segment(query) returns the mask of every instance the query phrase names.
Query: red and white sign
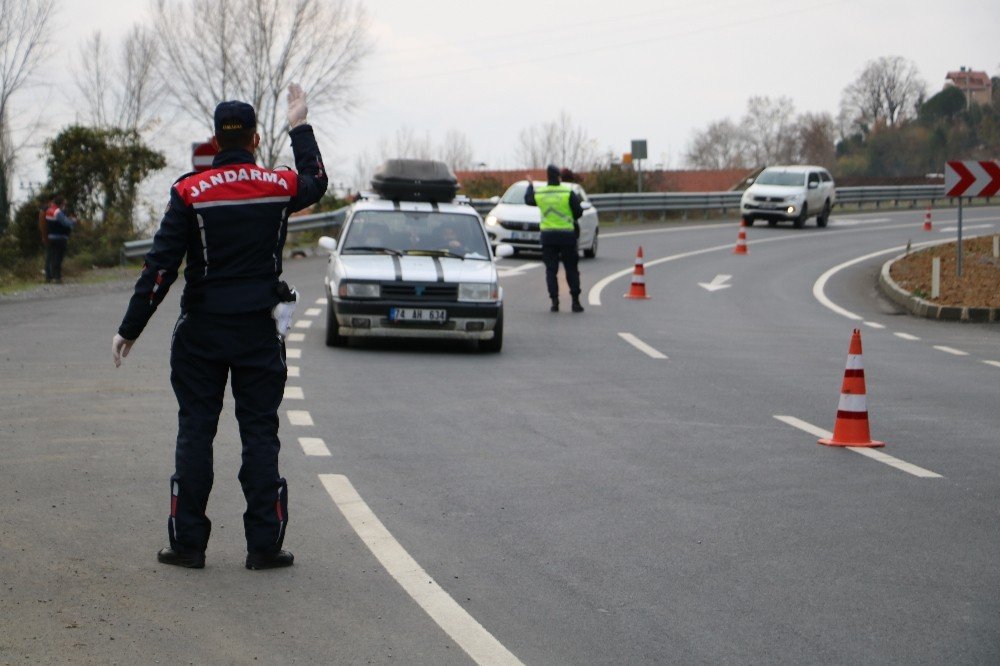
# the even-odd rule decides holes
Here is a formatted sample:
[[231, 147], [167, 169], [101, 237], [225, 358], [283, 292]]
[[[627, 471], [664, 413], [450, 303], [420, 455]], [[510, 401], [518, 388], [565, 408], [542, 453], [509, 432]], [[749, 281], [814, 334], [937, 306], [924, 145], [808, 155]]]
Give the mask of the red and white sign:
[[193, 155], [192, 160], [194, 171], [199, 172], [211, 169], [214, 156], [218, 151], [211, 140], [203, 143], [193, 143], [192, 146]]
[[991, 197], [997, 195], [1000, 190], [1000, 163], [993, 161], [948, 161], [945, 166], [945, 192], [948, 197]]

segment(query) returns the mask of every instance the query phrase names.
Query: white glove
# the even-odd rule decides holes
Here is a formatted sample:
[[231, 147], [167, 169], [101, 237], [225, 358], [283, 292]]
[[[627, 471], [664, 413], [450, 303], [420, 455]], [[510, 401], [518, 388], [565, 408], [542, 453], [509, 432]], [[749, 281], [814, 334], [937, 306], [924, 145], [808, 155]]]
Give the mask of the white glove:
[[116, 333], [113, 339], [112, 352], [113, 360], [116, 367], [120, 367], [123, 358], [126, 358], [135, 340], [128, 340]]
[[291, 83], [288, 88], [287, 98], [288, 108], [288, 120], [290, 128], [294, 128], [306, 122], [308, 108], [306, 100], [306, 93], [297, 83]]
[[293, 286], [290, 290], [295, 299], [294, 301], [280, 302], [272, 309], [272, 317], [275, 321], [278, 334], [284, 339], [289, 331], [299, 298], [298, 293]]

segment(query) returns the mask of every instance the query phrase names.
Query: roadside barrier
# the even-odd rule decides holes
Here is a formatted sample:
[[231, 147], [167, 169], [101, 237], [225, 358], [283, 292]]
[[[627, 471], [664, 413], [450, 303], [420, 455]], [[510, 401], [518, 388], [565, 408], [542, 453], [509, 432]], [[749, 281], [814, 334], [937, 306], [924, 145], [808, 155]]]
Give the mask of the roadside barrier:
[[643, 249], [639, 245], [635, 262], [635, 267], [629, 292], [623, 295], [624, 298], [635, 299], [648, 299], [649, 297], [646, 293], [644, 276], [643, 253]]
[[741, 255], [747, 255], [748, 251], [746, 237], [746, 230], [747, 224], [745, 218], [741, 218], [741, 221], [739, 230], [737, 243], [733, 251], [734, 254]]
[[925, 215], [923, 229], [926, 233], [932, 231], [932, 218], [931, 207], [932, 206], [928, 205]]
[[817, 443], [828, 446], [865, 447], [883, 447], [885, 442], [871, 440], [866, 398], [866, 390], [862, 358], [862, 350], [860, 330], [854, 329], [850, 344], [833, 435], [830, 439], [820, 439]]

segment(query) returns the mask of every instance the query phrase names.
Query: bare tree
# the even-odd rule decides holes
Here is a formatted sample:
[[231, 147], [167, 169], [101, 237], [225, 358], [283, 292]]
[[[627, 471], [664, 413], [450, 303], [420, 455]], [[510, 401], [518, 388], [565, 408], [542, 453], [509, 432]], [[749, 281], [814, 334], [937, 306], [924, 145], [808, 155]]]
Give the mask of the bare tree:
[[551, 163], [563, 167], [567, 167], [574, 171], [584, 171], [597, 163], [598, 153], [595, 140], [590, 137], [582, 126], [575, 126], [570, 116], [566, 111], [561, 111], [556, 121], [543, 123], [526, 128], [520, 132], [518, 145], [516, 150], [518, 159], [526, 167], [539, 168]]
[[710, 123], [704, 131], [696, 133], [686, 154], [686, 160], [691, 167], [702, 169], [729, 169], [744, 168], [747, 163], [747, 141], [743, 128], [727, 119]]
[[925, 86], [914, 63], [899, 56], [884, 56], [868, 62], [857, 79], [848, 85], [843, 91], [841, 105], [845, 112], [851, 119], [854, 126], [865, 134], [880, 124], [891, 126], [914, 115], [917, 102], [922, 98], [925, 92]]
[[174, 103], [196, 120], [210, 125], [215, 105], [221, 100], [238, 99], [251, 103], [257, 111], [260, 139], [259, 155], [266, 166], [274, 166], [286, 145], [283, 95], [289, 82], [299, 82], [308, 92], [312, 114], [343, 112], [353, 107], [352, 93], [358, 66], [369, 51], [367, 15], [361, 5], [345, 0], [154, 0], [153, 13], [163, 55], [163, 74]]
[[765, 96], [755, 96], [748, 99], [747, 113], [741, 124], [748, 147], [747, 154], [753, 166], [760, 166], [795, 162], [797, 155], [797, 138], [794, 125], [794, 104], [790, 98], [782, 97], [775, 100]]
[[45, 46], [49, 25], [55, 6], [55, 0], [0, 0], [0, 231], [5, 230], [10, 220], [10, 195], [13, 172], [19, 147], [14, 138], [12, 99], [29, 81], [45, 55]]
[[446, 162], [453, 170], [463, 170], [471, 167], [473, 160], [473, 148], [466, 134], [460, 131], [452, 129], [447, 132], [443, 142], [439, 147], [438, 152], [442, 160]]
[[836, 161], [836, 154], [835, 143], [837, 136], [837, 125], [830, 113], [805, 113], [798, 118], [797, 125], [798, 129], [799, 157], [800, 162], [832, 168]]

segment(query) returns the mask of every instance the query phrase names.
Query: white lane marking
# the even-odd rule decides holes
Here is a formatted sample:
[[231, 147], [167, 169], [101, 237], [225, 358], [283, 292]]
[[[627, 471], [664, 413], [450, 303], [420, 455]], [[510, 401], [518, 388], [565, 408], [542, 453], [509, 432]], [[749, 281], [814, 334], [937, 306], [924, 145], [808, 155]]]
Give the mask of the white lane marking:
[[300, 377], [300, 370], [299, 366], [287, 366], [287, 376], [291, 378], [296, 378]]
[[921, 340], [918, 336], [902, 332], [894, 332], [893, 335], [905, 340], [914, 341]]
[[[971, 229], [992, 228], [995, 226], [991, 224], [967, 225], [963, 223], [963, 232]], [[948, 227], [942, 228], [937, 231], [940, 233], [957, 233], [957, 226], [953, 227]]]
[[291, 342], [300, 342], [304, 341], [305, 337], [305, 333], [289, 333], [286, 337], [286, 341]]
[[312, 456], [331, 456], [331, 453], [322, 438], [304, 437], [299, 437], [298, 441], [305, 455]]
[[326, 304], [326, 298], [320, 298], [316, 299], [314, 303], [317, 305], [322, 305]]
[[283, 399], [289, 399], [304, 400], [304, 393], [302, 388], [294, 386], [286, 386], [284, 390]]
[[617, 334], [624, 340], [640, 351], [655, 359], [667, 359], [668, 357], [630, 333], [620, 332]]
[[294, 327], [300, 329], [307, 329], [311, 327], [313, 322], [312, 320], [307, 320], [303, 319], [298, 321], [294, 325]]
[[320, 474], [319, 478], [342, 514], [361, 539], [386, 570], [427, 614], [478, 664], [518, 664], [522, 663], [447, 593], [409, 554], [385, 527], [344, 475]]
[[321, 308], [317, 308], [309, 308], [304, 311], [304, 316], [315, 316], [321, 314]]
[[[876, 449], [865, 447], [842, 447], [854, 452], [918, 477], [923, 478], [942, 478], [941, 475], [894, 457]], [[807, 422], [792, 416], [774, 415], [774, 418], [800, 430], [817, 437], [827, 439], [832, 437], [832, 432], [824, 430]]]
[[698, 283], [699, 286], [711, 292], [731, 287], [732, 285], [725, 283], [733, 277], [731, 275], [719, 274], [709, 283]]
[[957, 356], [968, 356], [968, 353], [954, 348], [942, 345], [934, 345], [933, 348], [943, 352], [951, 354]]
[[309, 412], [304, 410], [288, 410], [287, 414], [290, 424], [296, 426], [313, 426], [314, 423]]
[[879, 323], [867, 321], [864, 322], [864, 324], [874, 329], [884, 329], [887, 327]]
[[599, 233], [601, 239], [625, 237], [638, 235], [662, 233], [672, 233], [686, 231], [693, 231], [709, 229], [731, 228], [733, 222], [721, 222], [716, 224], [709, 224], [689, 226], [631, 231]]
[[982, 362], [989, 365], [1000, 368], [1000, 361], [987, 360], [983, 360]]
[[286, 358], [297, 359], [301, 358], [301, 349], [289, 348], [286, 351]]
[[855, 219], [857, 218], [838, 218], [834, 217], [829, 221], [829, 226], [843, 226], [845, 227], [888, 222], [893, 218]]
[[526, 263], [510, 268], [498, 268], [498, 275], [501, 277], [510, 277], [519, 275], [529, 270], [542, 266], [542, 263]]

